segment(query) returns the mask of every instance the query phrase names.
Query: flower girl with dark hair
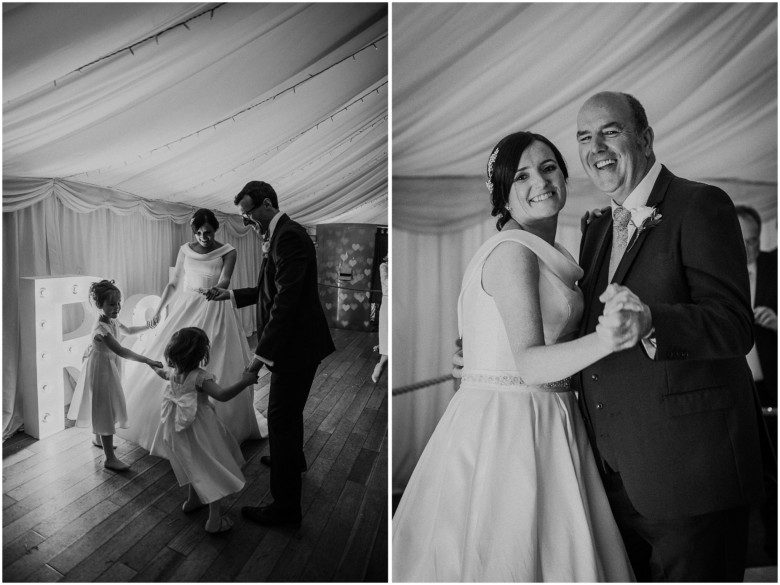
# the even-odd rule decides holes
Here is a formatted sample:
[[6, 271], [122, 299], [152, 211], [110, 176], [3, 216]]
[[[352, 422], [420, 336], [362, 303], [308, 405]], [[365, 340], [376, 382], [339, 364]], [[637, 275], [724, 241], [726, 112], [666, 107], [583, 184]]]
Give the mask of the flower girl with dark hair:
[[184, 512], [191, 512], [209, 504], [209, 515], [205, 528], [210, 533], [229, 531], [233, 524], [231, 519], [221, 514], [220, 499], [241, 490], [246, 482], [241, 470], [245, 462], [236, 439], [218, 418], [209, 397], [222, 402], [229, 400], [256, 382], [256, 374], [245, 372], [239, 381], [229, 386], [223, 387], [216, 383], [214, 375], [201, 368], [208, 363], [210, 355], [210, 340], [203, 330], [195, 327], [187, 327], [175, 332], [164, 352], [168, 367], [155, 370], [160, 377], [168, 381], [162, 400], [161, 419], [150, 450], [151, 454], [169, 459], [179, 485], [189, 485], [189, 495], [182, 507]]

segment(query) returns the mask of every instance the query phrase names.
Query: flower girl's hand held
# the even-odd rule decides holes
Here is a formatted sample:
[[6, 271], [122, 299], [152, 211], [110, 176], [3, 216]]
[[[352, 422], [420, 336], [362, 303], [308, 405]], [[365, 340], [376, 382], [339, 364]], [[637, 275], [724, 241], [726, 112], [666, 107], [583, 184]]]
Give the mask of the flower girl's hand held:
[[241, 378], [241, 383], [245, 386], [249, 386], [254, 385], [257, 381], [257, 372], [243, 371]]

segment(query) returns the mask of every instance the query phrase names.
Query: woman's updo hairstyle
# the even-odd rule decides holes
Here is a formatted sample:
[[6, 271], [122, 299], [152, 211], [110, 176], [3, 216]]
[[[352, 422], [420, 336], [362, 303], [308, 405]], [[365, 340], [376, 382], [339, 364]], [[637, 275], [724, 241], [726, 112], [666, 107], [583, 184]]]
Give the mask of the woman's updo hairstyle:
[[193, 233], [196, 233], [198, 229], [207, 223], [213, 228], [215, 232], [219, 229], [219, 222], [213, 212], [208, 209], [198, 209], [193, 215], [190, 222], [191, 228]]
[[511, 217], [510, 212], [507, 208], [508, 199], [522, 153], [534, 142], [539, 141], [550, 147], [563, 174], [565, 179], [568, 179], [568, 171], [562, 155], [552, 142], [542, 135], [524, 131], [511, 134], [501, 139], [491, 152], [487, 167], [487, 176], [486, 185], [491, 195], [492, 210], [491, 216], [499, 216], [496, 225], [499, 232]]
[[113, 280], [100, 280], [102, 281], [90, 283], [89, 295], [95, 306], [96, 306], [99, 310], [109, 297], [114, 293], [119, 294], [121, 299], [121, 293], [117, 286], [115, 285]]
[[175, 332], [164, 350], [164, 357], [169, 367], [173, 367], [182, 372], [189, 372], [202, 364], [206, 366], [210, 357], [210, 342], [208, 336], [202, 329], [195, 327], [186, 327]]

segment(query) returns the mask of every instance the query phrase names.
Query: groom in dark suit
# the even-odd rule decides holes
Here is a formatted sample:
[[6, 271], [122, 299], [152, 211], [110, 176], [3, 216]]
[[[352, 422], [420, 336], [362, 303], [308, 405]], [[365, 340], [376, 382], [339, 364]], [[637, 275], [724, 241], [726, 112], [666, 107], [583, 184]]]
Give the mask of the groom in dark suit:
[[258, 181], [250, 181], [235, 198], [233, 203], [238, 206], [245, 221], [264, 237], [264, 255], [256, 287], [220, 292], [215, 301], [232, 297], [237, 308], [257, 304], [257, 346], [247, 371], [258, 372], [264, 364], [271, 372], [268, 412], [270, 459], [262, 458], [271, 468], [270, 485], [274, 502], [268, 506], [242, 508], [243, 515], [256, 522], [267, 525], [299, 524], [301, 520], [301, 472], [307, 468], [303, 451], [303, 410], [319, 363], [335, 349], [318, 295], [316, 253], [311, 238], [303, 227], [279, 211], [277, 195], [271, 185]]
[[639, 581], [742, 581], [744, 572], [750, 505], [762, 498], [762, 466], [755, 392], [745, 356], [753, 345], [753, 322], [745, 254], [734, 206], [726, 193], [717, 188], [677, 177], [656, 161], [653, 149], [654, 135], [641, 104], [628, 94], [605, 92], [590, 97], [579, 111], [577, 133], [581, 162], [596, 187], [611, 198], [613, 212], [594, 219], [584, 231], [579, 259], [585, 274], [580, 284], [586, 298], [581, 333], [594, 331], [607, 299], [617, 294], [630, 312], [629, 326], [642, 341], [633, 348], [612, 355], [583, 370], [579, 376], [579, 399], [612, 508]]

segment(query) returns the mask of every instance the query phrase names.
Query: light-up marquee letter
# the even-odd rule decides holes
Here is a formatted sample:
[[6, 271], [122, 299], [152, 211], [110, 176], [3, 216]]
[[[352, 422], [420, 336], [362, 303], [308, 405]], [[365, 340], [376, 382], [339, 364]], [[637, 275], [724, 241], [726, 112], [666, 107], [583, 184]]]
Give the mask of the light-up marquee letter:
[[[26, 277], [20, 279], [21, 372], [19, 376], [23, 393], [24, 427], [26, 433], [36, 438], [44, 438], [65, 429], [65, 399], [63, 372], [65, 368], [81, 371], [83, 354], [90, 341], [90, 335], [97, 313], [87, 308], [90, 284], [103, 279], [95, 276], [68, 275], [64, 276]], [[156, 307], [159, 297], [151, 295], [134, 295], [125, 302], [119, 319], [128, 325], [144, 323], [148, 307]], [[70, 332], [63, 334], [63, 306], [78, 302], [84, 305], [82, 322]]]

